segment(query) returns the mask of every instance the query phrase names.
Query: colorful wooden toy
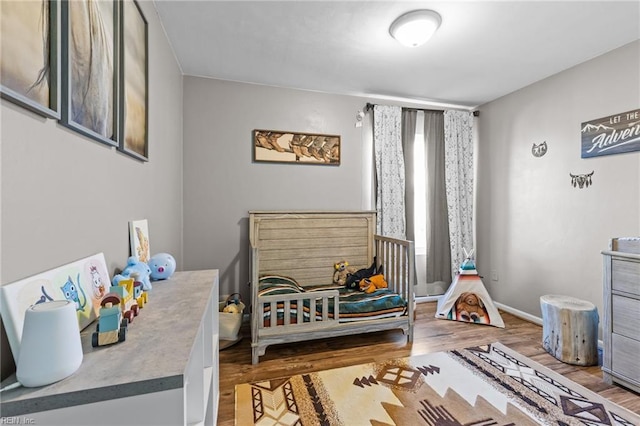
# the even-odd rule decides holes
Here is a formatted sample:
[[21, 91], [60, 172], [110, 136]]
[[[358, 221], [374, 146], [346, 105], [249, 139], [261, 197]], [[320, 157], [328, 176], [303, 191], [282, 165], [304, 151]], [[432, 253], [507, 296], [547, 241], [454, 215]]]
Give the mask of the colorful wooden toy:
[[92, 334], [92, 346], [95, 347], [113, 344], [125, 341], [126, 337], [127, 324], [127, 320], [123, 319], [121, 307], [121, 297], [115, 292], [110, 292], [105, 295], [101, 302], [100, 314], [96, 328], [96, 332]]

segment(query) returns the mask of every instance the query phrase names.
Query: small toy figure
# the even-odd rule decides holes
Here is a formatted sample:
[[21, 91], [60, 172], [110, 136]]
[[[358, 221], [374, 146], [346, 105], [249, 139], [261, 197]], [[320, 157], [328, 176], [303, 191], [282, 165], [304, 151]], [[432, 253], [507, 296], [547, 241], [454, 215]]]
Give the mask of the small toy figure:
[[148, 263], [151, 271], [150, 276], [151, 280], [162, 280], [170, 278], [176, 270], [176, 262], [173, 256], [167, 253], [158, 253], [151, 257]]
[[100, 314], [96, 328], [96, 332], [92, 333], [92, 346], [95, 347], [108, 345], [125, 341], [127, 328], [126, 324], [126, 320], [122, 321], [121, 300], [119, 295], [115, 293], [107, 293], [101, 302]]
[[121, 279], [118, 284], [111, 287], [110, 291], [117, 294], [120, 298], [120, 307], [123, 315], [129, 323], [133, 322], [134, 317], [138, 315], [139, 307], [134, 298], [134, 278]]
[[135, 300], [139, 309], [142, 309], [147, 302], [148, 304], [148, 293], [142, 290], [142, 283], [134, 279], [134, 293], [133, 297]]

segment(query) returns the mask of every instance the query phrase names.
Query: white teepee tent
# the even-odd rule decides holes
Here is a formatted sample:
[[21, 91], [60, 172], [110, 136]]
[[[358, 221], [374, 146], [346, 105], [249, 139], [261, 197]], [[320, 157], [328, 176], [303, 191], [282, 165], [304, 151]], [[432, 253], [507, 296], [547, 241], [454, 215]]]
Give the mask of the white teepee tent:
[[439, 300], [435, 317], [441, 319], [446, 319], [479, 324], [484, 324], [504, 328], [504, 323], [499, 312], [495, 306], [484, 285], [476, 269], [474, 261], [471, 257], [474, 251], [468, 252], [465, 248], [465, 259], [448, 290]]

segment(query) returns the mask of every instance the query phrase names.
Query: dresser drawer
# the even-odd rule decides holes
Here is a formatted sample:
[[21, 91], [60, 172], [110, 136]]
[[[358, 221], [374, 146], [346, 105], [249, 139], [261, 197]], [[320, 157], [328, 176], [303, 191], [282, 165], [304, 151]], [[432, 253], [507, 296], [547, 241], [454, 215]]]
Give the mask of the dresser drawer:
[[635, 381], [636, 383], [640, 383], [640, 362], [638, 362], [638, 355], [640, 352], [640, 341], [635, 340], [615, 334], [612, 334], [612, 369], [616, 375], [621, 375]]
[[638, 340], [640, 340], [640, 300], [635, 299], [618, 295], [612, 295], [612, 304], [613, 332], [618, 334]]
[[612, 274], [612, 289], [615, 291], [620, 291], [637, 295], [640, 295], [640, 262], [636, 262], [617, 259], [613, 259], [611, 272]]

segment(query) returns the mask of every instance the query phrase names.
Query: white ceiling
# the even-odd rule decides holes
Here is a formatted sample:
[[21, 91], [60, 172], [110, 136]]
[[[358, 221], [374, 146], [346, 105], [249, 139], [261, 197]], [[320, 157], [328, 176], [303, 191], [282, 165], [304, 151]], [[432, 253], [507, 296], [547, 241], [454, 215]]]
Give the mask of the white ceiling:
[[[184, 74], [268, 85], [342, 94], [406, 99], [422, 103], [475, 107], [640, 38], [640, 1], [411, 1], [195, 1], [161, 0], [154, 3]], [[434, 9], [442, 15], [442, 26], [427, 44], [417, 48], [404, 47], [390, 37], [387, 29], [394, 19], [405, 12], [422, 8]]]

